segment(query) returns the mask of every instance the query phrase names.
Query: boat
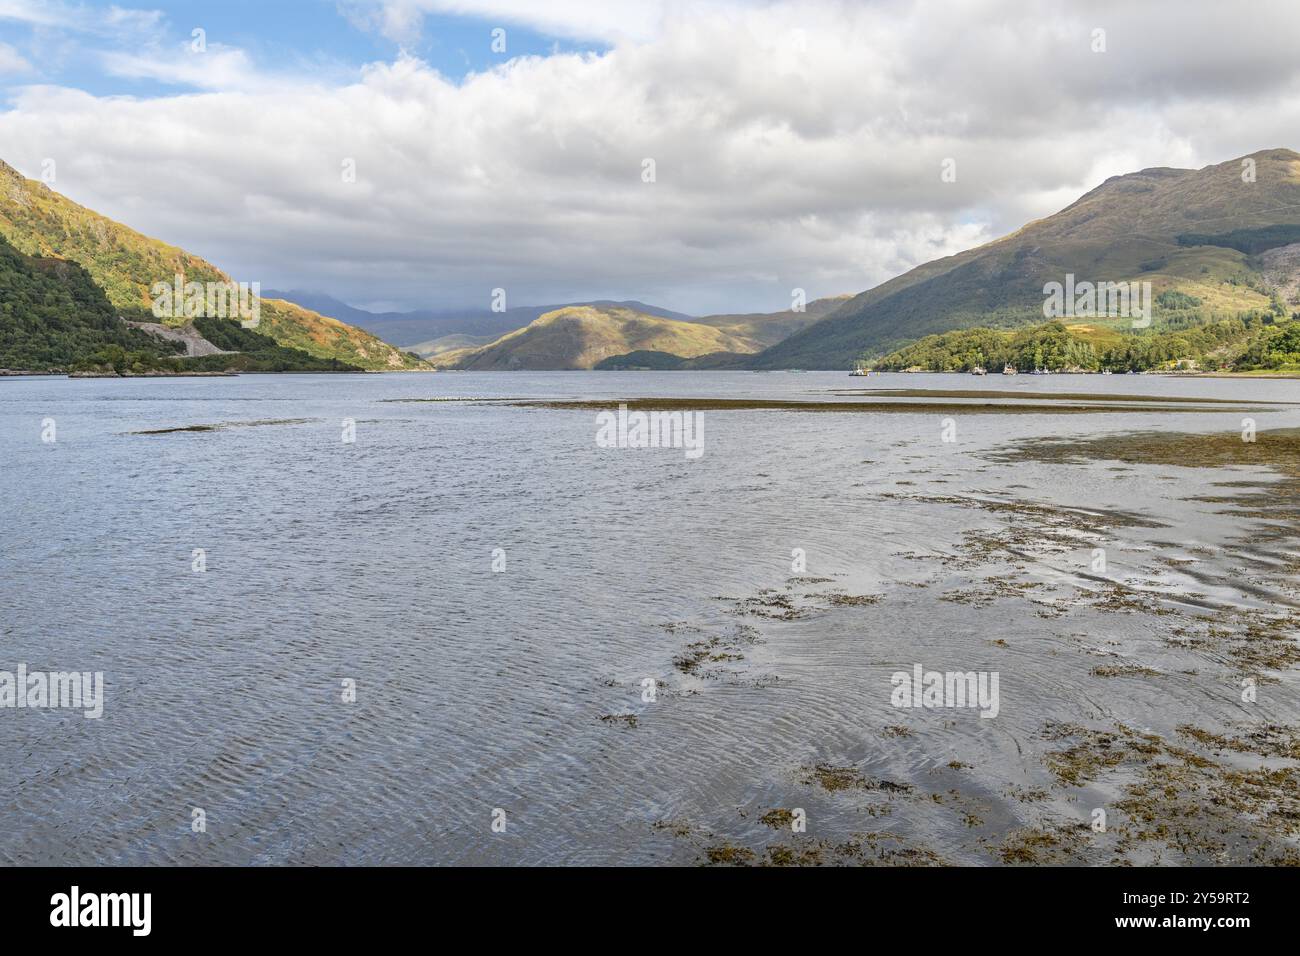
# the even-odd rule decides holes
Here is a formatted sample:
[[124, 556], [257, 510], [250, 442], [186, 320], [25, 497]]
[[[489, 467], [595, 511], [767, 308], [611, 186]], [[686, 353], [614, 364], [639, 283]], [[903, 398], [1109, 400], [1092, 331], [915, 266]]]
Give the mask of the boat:
[[971, 369], [971, 374], [977, 376], [984, 376], [987, 374], [985, 369], [981, 366], [977, 366]]
[[1004, 366], [1002, 374], [1005, 375], [1014, 375], [1018, 374], [1017, 370], [1013, 365], [1008, 364]]
[[859, 364], [854, 367], [850, 372], [849, 375], [855, 377], [870, 376], [870, 371], [866, 366]]

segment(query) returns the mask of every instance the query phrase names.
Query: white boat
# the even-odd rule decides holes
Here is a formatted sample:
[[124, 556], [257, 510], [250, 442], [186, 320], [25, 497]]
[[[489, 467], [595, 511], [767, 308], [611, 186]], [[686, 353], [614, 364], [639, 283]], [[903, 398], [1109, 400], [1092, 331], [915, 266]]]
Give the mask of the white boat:
[[984, 376], [987, 374], [985, 368], [978, 366], [971, 369], [971, 374], [977, 376]]
[[851, 370], [849, 374], [853, 377], [864, 377], [870, 375], [870, 370], [866, 367], [862, 365], [858, 365]]
[[1018, 374], [1017, 370], [1014, 366], [1007, 364], [1009, 365], [1005, 365], [1002, 374], [1005, 375], [1014, 375]]

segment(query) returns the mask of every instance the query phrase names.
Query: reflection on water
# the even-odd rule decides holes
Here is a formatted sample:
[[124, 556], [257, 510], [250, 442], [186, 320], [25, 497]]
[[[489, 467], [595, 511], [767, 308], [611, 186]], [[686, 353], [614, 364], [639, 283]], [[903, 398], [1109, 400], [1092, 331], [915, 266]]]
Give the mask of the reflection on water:
[[[1257, 805], [1289, 781], [1254, 778], [1261, 754], [1284, 767], [1300, 716], [1293, 674], [1297, 569], [1294, 515], [1233, 503], [1286, 483], [1276, 469], [1007, 454], [1067, 439], [1143, 430], [1238, 434], [1241, 411], [958, 414], [950, 443], [936, 414], [810, 414], [777, 410], [709, 410], [702, 458], [664, 449], [597, 448], [593, 412], [472, 402], [392, 402], [404, 398], [612, 399], [647, 396], [830, 399], [847, 387], [968, 389], [986, 386], [970, 376], [708, 373], [461, 374], [390, 376], [287, 376], [129, 381], [0, 379], [0, 447], [7, 503], [0, 573], [1, 669], [104, 671], [104, 718], [90, 721], [64, 710], [0, 710], [0, 861], [7, 863], [239, 863], [1054, 862], [1272, 862], [1294, 851], [1295, 833]], [[1300, 401], [1295, 382], [1045, 375], [987, 388], [1274, 401]], [[975, 709], [894, 709], [890, 676], [914, 668], [1000, 674], [999, 716], [984, 720]], [[1154, 836], [1166, 787], [1228, 801], [1178, 853]], [[1261, 432], [1300, 425], [1300, 409], [1252, 413]], [[788, 810], [806, 814], [806, 834], [790, 832]], [[40, 442], [45, 418], [57, 421], [58, 443]], [[1107, 833], [1091, 830], [1093, 808], [1107, 809]], [[192, 808], [206, 811], [206, 833], [191, 832]], [[343, 419], [355, 421], [356, 443], [341, 440]], [[1241, 700], [1245, 678], [1259, 686], [1255, 702]], [[505, 833], [492, 832], [493, 810], [505, 810]], [[355, 680], [356, 702], [342, 702], [343, 681]]]

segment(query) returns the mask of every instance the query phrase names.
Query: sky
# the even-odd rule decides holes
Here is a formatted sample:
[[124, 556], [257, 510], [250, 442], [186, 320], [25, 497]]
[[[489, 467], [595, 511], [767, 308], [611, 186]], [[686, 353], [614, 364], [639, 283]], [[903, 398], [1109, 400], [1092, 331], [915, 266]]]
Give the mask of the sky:
[[797, 288], [809, 297], [861, 292], [921, 263], [989, 241], [1067, 205], [1108, 177], [1152, 166], [1200, 167], [1271, 147], [1300, 148], [1300, 4], [1293, 2], [982, 0], [239, 0], [101, 3], [92, 0], [0, 0], [0, 158], [32, 178], [53, 171], [51, 187], [103, 214], [210, 260], [237, 279], [276, 289], [314, 289], [369, 309], [486, 308], [502, 288], [507, 306], [632, 298], [690, 314], [786, 310]]

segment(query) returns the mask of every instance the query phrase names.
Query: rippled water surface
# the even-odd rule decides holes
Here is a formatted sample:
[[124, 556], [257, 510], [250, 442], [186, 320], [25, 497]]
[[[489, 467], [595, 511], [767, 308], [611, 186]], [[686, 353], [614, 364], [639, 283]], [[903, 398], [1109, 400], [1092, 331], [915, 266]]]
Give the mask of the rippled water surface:
[[[0, 669], [103, 671], [107, 691], [101, 720], [62, 710], [0, 710], [0, 861], [10, 863], [360, 864], [746, 862], [785, 846], [892, 862], [1013, 862], [1025, 829], [1086, 829], [1098, 805], [1136, 834], [1141, 813], [1123, 791], [1149, 762], [1062, 778], [1058, 726], [1122, 729], [1184, 746], [1187, 724], [1224, 736], [1300, 724], [1292, 667], [1251, 657], [1213, 630], [1287, 619], [1299, 601], [1291, 520], [1232, 503], [1282, 481], [1274, 468], [1007, 457], [1055, 440], [1147, 431], [1237, 435], [1248, 413], [1262, 431], [1300, 426], [1300, 409], [1263, 403], [1300, 400], [1297, 382], [1109, 376], [991, 377], [699, 372], [278, 376], [137, 380], [0, 379], [0, 452], [5, 500], [0, 575]], [[1076, 392], [1239, 399], [1253, 408], [1060, 414], [817, 413], [748, 409], [704, 411], [704, 455], [692, 461], [679, 450], [598, 448], [593, 411], [412, 398], [612, 399], [655, 396], [847, 400], [831, 390], [887, 387]], [[900, 710], [890, 705], [892, 673], [923, 667], [1000, 674], [1000, 713], [988, 720], [972, 709]], [[1241, 862], [1230, 839], [1179, 858], [1161, 844], [1090, 831], [1071, 859]], [[1295, 844], [1294, 833], [1254, 833], [1275, 857]], [[808, 832], [794, 835], [772, 809], [802, 809]], [[1243, 703], [1239, 684], [1254, 675], [1260, 699]], [[206, 833], [191, 832], [192, 809], [206, 812]], [[41, 442], [44, 419], [55, 420], [57, 442]], [[343, 419], [355, 420], [356, 442], [342, 442]], [[355, 680], [356, 702], [342, 702], [343, 681]], [[206, 572], [192, 571], [194, 549], [206, 552]], [[492, 832], [494, 810], [505, 810], [505, 833]], [[1271, 649], [1296, 640], [1285, 626]], [[940, 440], [948, 416], [957, 440]]]

